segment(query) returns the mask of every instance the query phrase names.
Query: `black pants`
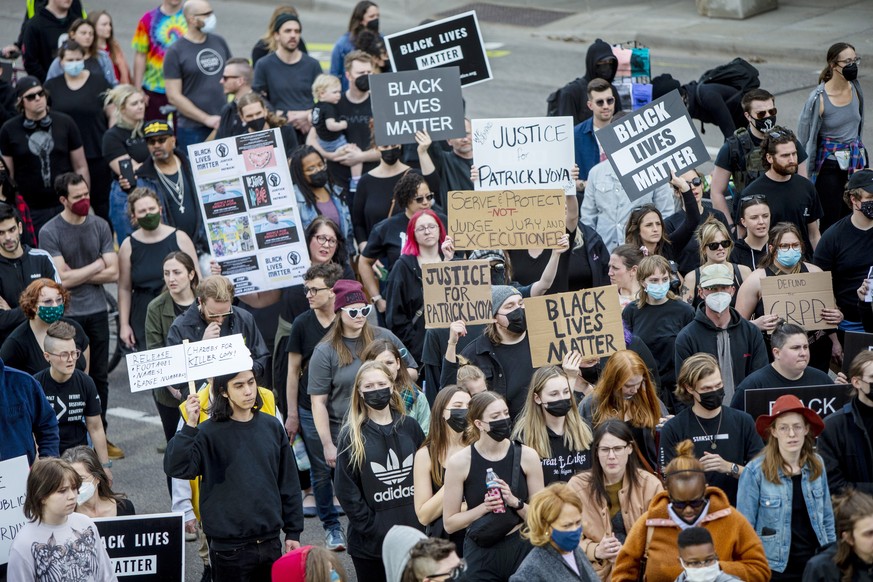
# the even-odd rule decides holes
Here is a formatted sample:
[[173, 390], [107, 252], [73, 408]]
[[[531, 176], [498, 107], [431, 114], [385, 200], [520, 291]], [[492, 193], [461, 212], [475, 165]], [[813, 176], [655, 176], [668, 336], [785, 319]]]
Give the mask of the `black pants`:
[[507, 582], [512, 575], [519, 567], [526, 556], [532, 549], [531, 544], [520, 537], [520, 533], [518, 529], [493, 546], [485, 549], [472, 541], [469, 537], [465, 540], [464, 549], [464, 558], [468, 566], [465, 580], [469, 582]]
[[101, 401], [101, 416], [105, 430], [107, 426], [106, 413], [108, 405], [108, 376], [109, 336], [108, 311], [103, 311], [93, 314], [72, 316], [68, 316], [81, 325], [89, 339], [90, 353], [90, 363], [89, 374], [96, 386], [97, 393]]
[[820, 229], [822, 233], [829, 227], [843, 217], [850, 214], [849, 208], [844, 204], [843, 195], [849, 172], [840, 169], [837, 160], [825, 160], [816, 178], [815, 186], [824, 215], [820, 221]]
[[46, 209], [38, 209], [30, 208], [30, 213], [37, 241], [39, 240], [39, 233], [42, 227], [51, 219], [62, 212], [63, 207], [59, 205], [55, 207]]
[[351, 556], [356, 574], [357, 580], [369, 582], [387, 582], [383, 561], [380, 559], [370, 559]]
[[90, 184], [90, 191], [91, 205], [96, 215], [106, 220], [112, 227], [109, 216], [109, 194], [113, 178], [111, 170], [106, 162], [101, 158], [94, 159], [90, 158], [87, 161], [91, 181]]
[[277, 537], [260, 543], [254, 542], [228, 549], [221, 547], [215, 549], [213, 541], [209, 539], [209, 554], [212, 567], [212, 582], [271, 582], [271, 571], [273, 563], [282, 556], [282, 545], [280, 539]]

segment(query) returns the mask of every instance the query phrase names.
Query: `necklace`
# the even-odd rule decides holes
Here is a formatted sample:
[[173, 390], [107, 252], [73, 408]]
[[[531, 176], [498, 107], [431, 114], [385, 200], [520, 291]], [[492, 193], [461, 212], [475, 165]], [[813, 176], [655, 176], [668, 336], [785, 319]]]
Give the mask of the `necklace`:
[[179, 208], [180, 213], [185, 214], [184, 197], [185, 189], [181, 166], [177, 159], [176, 164], [176, 181], [170, 180], [159, 168], [155, 168], [159, 179], [162, 184]]
[[717, 428], [713, 435], [709, 435], [705, 429], [704, 429], [699, 417], [692, 412], [692, 414], [695, 418], [704, 434], [711, 442], [710, 448], [713, 450], [717, 450], [716, 438], [720, 431], [720, 428], [723, 417], [723, 411], [719, 413], [719, 420]]

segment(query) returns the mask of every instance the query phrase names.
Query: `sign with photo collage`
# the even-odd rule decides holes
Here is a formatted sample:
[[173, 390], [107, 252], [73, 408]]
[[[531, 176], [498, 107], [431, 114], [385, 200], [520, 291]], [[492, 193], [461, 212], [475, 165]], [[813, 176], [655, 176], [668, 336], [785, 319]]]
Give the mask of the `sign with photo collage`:
[[263, 131], [187, 146], [211, 254], [222, 267], [222, 273], [233, 282], [236, 296], [301, 284], [310, 261], [280, 131], [276, 128]]

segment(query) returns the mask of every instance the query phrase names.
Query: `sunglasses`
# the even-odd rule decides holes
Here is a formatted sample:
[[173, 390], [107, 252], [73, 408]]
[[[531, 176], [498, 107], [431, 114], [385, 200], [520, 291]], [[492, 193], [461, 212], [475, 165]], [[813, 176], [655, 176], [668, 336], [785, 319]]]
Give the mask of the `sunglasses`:
[[777, 108], [774, 107], [768, 110], [758, 111], [752, 114], [753, 117], [760, 120], [768, 117], [772, 117], [777, 115]]
[[163, 136], [155, 138], [146, 138], [146, 145], [161, 145], [165, 143], [169, 138], [169, 136]]
[[776, 130], [768, 132], [768, 135], [770, 138], [775, 140], [785, 138], [790, 138], [794, 136], [790, 131], [784, 130]]
[[429, 194], [422, 196], [415, 197], [413, 200], [417, 203], [420, 204], [424, 203], [426, 201], [430, 202], [434, 200], [435, 196], [433, 193], [429, 193]]
[[362, 317], [367, 317], [370, 313], [372, 309], [372, 305], [368, 305], [361, 308], [351, 308], [345, 307], [339, 308], [343, 311], [348, 314], [349, 318], [355, 319], [359, 317], [359, 315]]
[[719, 249], [719, 248], [726, 249], [730, 248], [732, 246], [732, 242], [728, 240], [722, 240], [724, 241], [707, 243], [706, 246], [710, 251], [715, 251]]
[[605, 105], [612, 105], [616, 102], [614, 97], [608, 97], [610, 98], [600, 99], [594, 101], [595, 105], [599, 107], [603, 107]]
[[703, 508], [706, 505], [707, 501], [705, 498], [700, 498], [687, 501], [678, 501], [671, 499], [670, 501], [674, 510], [681, 511], [689, 507], [696, 510]]
[[[688, 184], [693, 187], [699, 187], [703, 183], [700, 177], [695, 177], [688, 181]], [[675, 187], [674, 185], [674, 190], [678, 190]]]
[[37, 100], [35, 99], [44, 98], [46, 95], [45, 90], [40, 90], [36, 92], [22, 96], [24, 100], [31, 102]]

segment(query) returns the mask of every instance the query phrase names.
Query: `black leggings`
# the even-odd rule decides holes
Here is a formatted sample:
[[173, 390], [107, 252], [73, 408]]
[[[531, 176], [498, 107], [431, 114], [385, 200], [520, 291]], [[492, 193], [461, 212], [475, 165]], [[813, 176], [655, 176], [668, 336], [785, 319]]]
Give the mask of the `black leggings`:
[[836, 160], [825, 160], [816, 178], [815, 186], [824, 215], [820, 221], [820, 229], [822, 233], [829, 227], [843, 217], [849, 215], [850, 211], [843, 201], [843, 195], [849, 172], [840, 169]]
[[380, 559], [373, 559], [351, 556], [356, 574], [357, 580], [371, 582], [387, 582], [383, 561]]
[[532, 548], [531, 544], [520, 537], [520, 531], [518, 530], [507, 536], [492, 547], [486, 548], [480, 546], [467, 537], [464, 546], [464, 558], [468, 566], [465, 581], [470, 582], [507, 582], [519, 567]]

